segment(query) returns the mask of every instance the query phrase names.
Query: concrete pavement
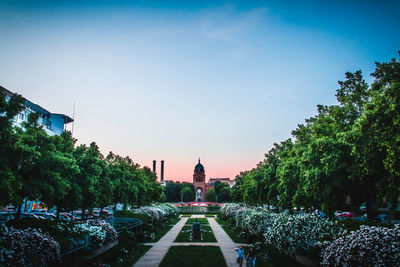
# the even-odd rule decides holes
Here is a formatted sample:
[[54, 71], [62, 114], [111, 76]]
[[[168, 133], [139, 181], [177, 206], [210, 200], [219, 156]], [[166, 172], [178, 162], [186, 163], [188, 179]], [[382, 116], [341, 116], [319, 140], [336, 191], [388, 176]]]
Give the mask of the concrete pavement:
[[[207, 218], [210, 226], [216, 238], [217, 242], [173, 242], [185, 224], [188, 218], [184, 217], [163, 237], [156, 243], [147, 243], [144, 245], [154, 245], [151, 249], [135, 263], [134, 267], [154, 267], [159, 266], [161, 262], [171, 246], [219, 246], [226, 262], [227, 266], [239, 266], [236, 262], [236, 255], [235, 248], [239, 248], [239, 244], [234, 243], [230, 237], [226, 233], [220, 225], [216, 222], [215, 218]], [[197, 215], [192, 217], [202, 218], [206, 217], [203, 215]]]

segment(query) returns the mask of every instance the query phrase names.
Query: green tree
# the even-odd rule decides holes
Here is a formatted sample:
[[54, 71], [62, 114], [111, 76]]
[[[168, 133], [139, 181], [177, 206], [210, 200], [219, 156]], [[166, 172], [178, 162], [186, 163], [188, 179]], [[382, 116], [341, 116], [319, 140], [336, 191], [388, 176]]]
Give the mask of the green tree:
[[181, 201], [181, 197], [180, 193], [182, 188], [182, 184], [178, 182], [177, 183], [173, 182], [168, 182], [165, 190], [166, 198], [167, 202], [177, 202]]
[[181, 190], [181, 193], [180, 193], [184, 202], [186, 202], [193, 201], [195, 197], [194, 189], [189, 186], [184, 185]]
[[83, 213], [83, 217], [85, 216], [84, 211], [87, 209], [92, 209], [96, 206], [98, 199], [98, 195], [97, 188], [104, 171], [102, 161], [103, 161], [103, 157], [99, 150], [99, 149], [95, 142], [92, 142], [89, 146], [83, 145], [78, 146], [74, 151], [74, 156], [78, 165], [80, 170], [77, 176], [77, 185], [81, 188], [82, 198], [79, 204], [81, 208]]
[[14, 128], [12, 126], [12, 121], [15, 116], [24, 109], [23, 105], [24, 101], [21, 95], [14, 94], [7, 102], [5, 92], [0, 88], [0, 160], [0, 204], [7, 205], [15, 198], [15, 189], [17, 181], [15, 173], [12, 169], [12, 162], [15, 162], [15, 148], [17, 141], [17, 139]]
[[213, 202], [217, 201], [216, 200], [216, 196], [215, 189], [216, 188], [212, 187], [207, 191], [206, 196], [206, 201]]

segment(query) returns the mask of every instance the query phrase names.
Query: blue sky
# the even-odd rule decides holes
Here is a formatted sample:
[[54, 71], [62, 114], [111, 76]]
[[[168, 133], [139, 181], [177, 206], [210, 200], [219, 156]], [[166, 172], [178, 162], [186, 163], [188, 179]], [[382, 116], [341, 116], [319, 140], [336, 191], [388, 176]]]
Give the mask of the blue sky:
[[105, 155], [108, 151], [131, 156], [138, 164], [150, 166], [153, 159], [165, 161], [167, 179], [190, 180], [198, 157], [202, 157], [207, 177], [233, 177], [240, 171], [254, 167], [274, 143], [290, 137], [290, 132], [307, 118], [316, 114], [316, 104], [336, 104], [335, 94], [338, 80], [342, 80], [346, 71], [362, 70], [369, 82], [375, 61], [385, 61], [397, 56], [400, 47], [399, 18], [400, 5], [393, 1], [159, 1], [0, 1], [0, 85], [18, 93], [54, 112], [72, 114], [73, 101], [76, 102], [76, 119], [74, 136], [82, 143], [97, 142]]

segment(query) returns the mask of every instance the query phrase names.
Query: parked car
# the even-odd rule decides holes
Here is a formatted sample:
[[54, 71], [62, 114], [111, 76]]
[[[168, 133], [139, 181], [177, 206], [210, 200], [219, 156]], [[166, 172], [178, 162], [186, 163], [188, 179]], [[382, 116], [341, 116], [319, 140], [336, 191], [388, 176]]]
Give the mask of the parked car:
[[0, 212], [0, 222], [6, 222], [15, 218], [15, 212]]
[[388, 222], [388, 215], [386, 214], [379, 214], [375, 219], [375, 221], [379, 222], [384, 223]]
[[344, 212], [336, 211], [335, 214], [336, 217], [340, 219], [347, 219], [355, 217], [357, 217], [357, 215], [353, 212]]

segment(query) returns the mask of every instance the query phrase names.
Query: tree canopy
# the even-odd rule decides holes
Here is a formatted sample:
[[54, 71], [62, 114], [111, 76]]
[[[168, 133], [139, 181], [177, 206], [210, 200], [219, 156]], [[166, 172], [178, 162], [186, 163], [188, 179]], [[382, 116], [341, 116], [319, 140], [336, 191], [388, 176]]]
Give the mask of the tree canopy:
[[368, 86], [360, 70], [346, 73], [344, 81], [339, 81], [336, 95], [338, 104], [329, 106], [317, 105], [317, 115], [308, 119], [292, 131], [292, 138], [275, 145], [265, 154], [265, 159], [250, 171], [241, 172], [236, 178], [236, 183], [232, 190], [232, 200], [239, 202], [243, 201], [249, 204], [265, 204], [290, 209], [294, 207], [321, 208], [330, 215], [337, 209], [351, 209], [357, 212], [360, 205], [366, 203], [368, 215], [372, 217], [377, 206], [384, 201], [391, 203], [393, 208], [397, 206], [397, 200], [400, 194], [400, 62], [394, 59], [385, 63], [376, 63], [375, 71], [371, 75], [375, 80]]

